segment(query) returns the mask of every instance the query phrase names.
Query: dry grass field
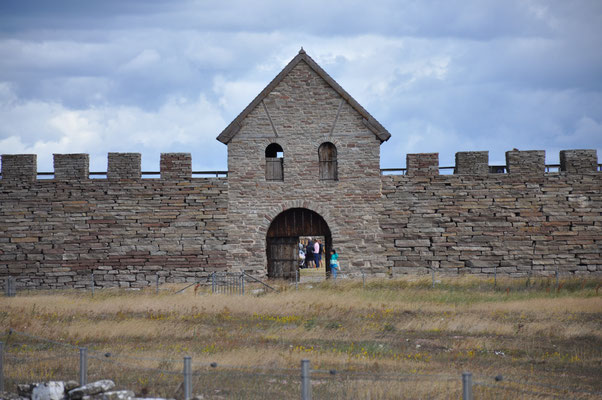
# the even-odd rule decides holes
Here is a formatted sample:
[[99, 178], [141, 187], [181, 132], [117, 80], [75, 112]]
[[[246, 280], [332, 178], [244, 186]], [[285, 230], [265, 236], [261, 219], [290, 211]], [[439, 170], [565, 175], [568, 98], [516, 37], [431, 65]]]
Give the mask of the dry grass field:
[[602, 398], [602, 279], [562, 280], [557, 292], [553, 278], [499, 280], [496, 291], [490, 278], [442, 278], [433, 289], [429, 278], [409, 278], [389, 280], [345, 281], [306, 284], [295, 287], [279, 282], [279, 293], [252, 294], [250, 286], [246, 295], [212, 295], [203, 288], [175, 294], [175, 286], [156, 294], [154, 290], [132, 291], [97, 290], [93, 298], [90, 292], [20, 292], [16, 298], [0, 298], [0, 341], [5, 343], [5, 385], [14, 390], [15, 383], [55, 379], [78, 379], [78, 346], [89, 347], [89, 381], [102, 378], [114, 379], [119, 387], [130, 388], [140, 395], [175, 396], [181, 381], [182, 357], [191, 355], [194, 373], [193, 392], [206, 398], [299, 398], [300, 360], [309, 358], [312, 368], [312, 391], [315, 399], [336, 399], [461, 398], [461, 372], [473, 372], [475, 398], [515, 399], [520, 398]]

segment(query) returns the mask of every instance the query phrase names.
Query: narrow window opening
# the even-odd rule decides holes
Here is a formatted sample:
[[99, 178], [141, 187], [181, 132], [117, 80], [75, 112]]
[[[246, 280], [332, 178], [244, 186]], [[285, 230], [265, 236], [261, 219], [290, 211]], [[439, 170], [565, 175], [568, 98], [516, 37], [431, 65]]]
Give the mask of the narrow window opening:
[[320, 180], [338, 180], [337, 150], [334, 144], [326, 142], [319, 146], [319, 174]]
[[273, 143], [268, 145], [265, 151], [266, 167], [265, 174], [266, 172], [266, 180], [271, 181], [283, 181], [283, 167], [284, 153], [282, 148], [278, 143]]

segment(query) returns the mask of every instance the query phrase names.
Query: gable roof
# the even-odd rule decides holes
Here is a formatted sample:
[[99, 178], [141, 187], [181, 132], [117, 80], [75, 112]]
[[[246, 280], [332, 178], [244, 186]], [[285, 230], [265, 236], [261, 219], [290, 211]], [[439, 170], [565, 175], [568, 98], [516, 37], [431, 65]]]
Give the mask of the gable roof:
[[219, 135], [216, 139], [227, 145], [231, 139], [236, 135], [241, 128], [241, 123], [248, 115], [290, 72], [299, 62], [303, 61], [326, 82], [363, 117], [363, 124], [376, 135], [382, 143], [390, 138], [391, 134], [352, 97], [331, 77], [301, 48], [297, 56], [292, 59], [289, 63], [255, 98]]

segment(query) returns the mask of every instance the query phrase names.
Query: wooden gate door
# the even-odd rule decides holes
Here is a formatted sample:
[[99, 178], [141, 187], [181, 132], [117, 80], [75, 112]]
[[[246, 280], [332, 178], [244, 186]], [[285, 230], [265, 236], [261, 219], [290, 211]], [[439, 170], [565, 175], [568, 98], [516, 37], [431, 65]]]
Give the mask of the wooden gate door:
[[273, 278], [288, 279], [292, 279], [295, 275], [298, 264], [298, 238], [294, 237], [276, 237], [267, 239], [268, 255], [268, 276]]
[[295, 273], [298, 269], [298, 242], [300, 236], [324, 237], [325, 241], [326, 254], [329, 254], [332, 239], [330, 230], [326, 222], [320, 215], [313, 211], [305, 208], [291, 208], [279, 214], [271, 223], [266, 236], [268, 277], [272, 278], [291, 279], [295, 277]]

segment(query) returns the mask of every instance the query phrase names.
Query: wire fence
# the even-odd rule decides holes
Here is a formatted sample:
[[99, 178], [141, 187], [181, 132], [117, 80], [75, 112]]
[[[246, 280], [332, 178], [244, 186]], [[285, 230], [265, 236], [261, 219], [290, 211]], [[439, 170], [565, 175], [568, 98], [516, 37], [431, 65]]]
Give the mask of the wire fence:
[[301, 360], [301, 368], [274, 368], [260, 365], [250, 366], [225, 365], [217, 361], [197, 361], [193, 357], [179, 354], [169, 358], [126, 354], [116, 354], [105, 351], [97, 344], [88, 344], [86, 348], [63, 341], [49, 339], [9, 329], [0, 342], [0, 392], [17, 393], [17, 384], [52, 381], [75, 381], [80, 385], [90, 382], [107, 379], [114, 381], [117, 389], [131, 390], [139, 397], [157, 397], [187, 399], [197, 396], [205, 398], [261, 399], [272, 398], [330, 399], [371, 398], [389, 399], [398, 398], [460, 398], [464, 399], [483, 398], [514, 399], [517, 395], [521, 398], [597, 398], [602, 392], [595, 392], [573, 387], [567, 388], [520, 378], [478, 375], [468, 372], [453, 374], [434, 374], [410, 372], [384, 372], [311, 368], [310, 360]]

